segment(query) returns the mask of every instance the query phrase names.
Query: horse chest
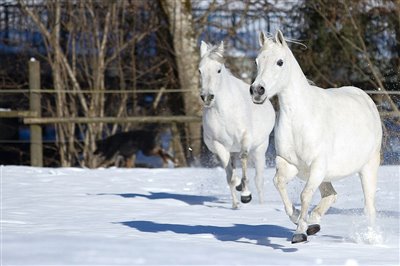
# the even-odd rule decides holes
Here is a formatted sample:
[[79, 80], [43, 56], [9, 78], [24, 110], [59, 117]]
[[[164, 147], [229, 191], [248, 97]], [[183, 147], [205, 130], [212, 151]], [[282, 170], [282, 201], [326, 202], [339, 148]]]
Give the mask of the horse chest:
[[204, 113], [203, 118], [203, 125], [204, 135], [206, 142], [207, 146], [212, 145], [212, 141], [216, 141], [227, 147], [232, 151], [240, 150], [240, 146], [242, 135], [240, 131], [238, 126], [238, 122], [228, 116], [223, 116], [219, 113], [213, 110]]

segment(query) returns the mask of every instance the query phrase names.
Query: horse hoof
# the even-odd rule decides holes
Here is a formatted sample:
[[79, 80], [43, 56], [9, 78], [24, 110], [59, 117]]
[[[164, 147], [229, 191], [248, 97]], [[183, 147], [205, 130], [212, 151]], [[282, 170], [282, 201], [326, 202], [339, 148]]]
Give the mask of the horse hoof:
[[294, 244], [304, 242], [308, 241], [307, 240], [307, 235], [305, 234], [294, 234], [292, 238], [292, 239], [291, 243]]
[[240, 185], [236, 186], [236, 190], [240, 192], [241, 192], [243, 188], [242, 185], [243, 184], [238, 184]]
[[252, 198], [251, 194], [247, 196], [241, 196], [241, 202], [244, 203], [249, 203], [252, 199]]
[[307, 231], [306, 230], [307, 235], [313, 235], [320, 231], [320, 225], [318, 224], [312, 224], [314, 225], [309, 225]]

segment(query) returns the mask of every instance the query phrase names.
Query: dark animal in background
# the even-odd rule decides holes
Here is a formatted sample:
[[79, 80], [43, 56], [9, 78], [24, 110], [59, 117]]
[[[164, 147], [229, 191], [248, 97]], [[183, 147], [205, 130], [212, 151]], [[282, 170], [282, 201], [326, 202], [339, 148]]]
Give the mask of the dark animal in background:
[[159, 132], [155, 130], [148, 130], [144, 129], [142, 130], [133, 130], [131, 131], [118, 133], [101, 140], [96, 141], [97, 148], [95, 154], [102, 156], [108, 162], [115, 160], [118, 155], [122, 156], [126, 163], [126, 167], [135, 167], [135, 156], [138, 151], [142, 151], [143, 154], [147, 156], [160, 156], [163, 161], [164, 165], [167, 165], [169, 159], [176, 165], [176, 159], [166, 151], [159, 146]]

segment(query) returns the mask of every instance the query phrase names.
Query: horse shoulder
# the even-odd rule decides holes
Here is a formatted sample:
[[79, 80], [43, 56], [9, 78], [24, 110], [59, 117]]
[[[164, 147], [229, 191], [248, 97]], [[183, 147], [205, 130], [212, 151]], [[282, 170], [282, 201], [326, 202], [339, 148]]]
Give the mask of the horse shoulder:
[[275, 128], [275, 134], [277, 151], [280, 155], [291, 163], [295, 165], [300, 169], [305, 169], [317, 158], [324, 154], [324, 148], [326, 141], [326, 134], [329, 133], [329, 122], [326, 118], [326, 104], [327, 100], [320, 88], [314, 86], [310, 86], [309, 95], [309, 101], [303, 106], [298, 106], [294, 109], [287, 108], [279, 113], [278, 121]]
[[225, 123], [223, 114], [218, 110], [216, 108], [212, 107], [204, 111], [203, 116], [203, 129], [205, 133], [206, 134], [211, 136], [214, 135], [214, 136], [218, 135], [220, 131], [225, 131]]
[[203, 118], [203, 126], [204, 138], [209, 140], [209, 144], [206, 143], [208, 147], [212, 150], [208, 145], [213, 145], [215, 141], [226, 147], [228, 150], [237, 149], [238, 144], [242, 135], [241, 128], [245, 128], [235, 119], [234, 115], [231, 110], [230, 112], [228, 107], [223, 108], [215, 106], [211, 108], [204, 111]]
[[293, 165], [297, 166], [298, 160], [296, 153], [294, 135], [294, 131], [291, 123], [290, 122], [290, 117], [287, 116], [287, 114], [280, 112], [278, 116], [278, 120], [275, 127], [275, 146], [277, 155], [283, 158]]

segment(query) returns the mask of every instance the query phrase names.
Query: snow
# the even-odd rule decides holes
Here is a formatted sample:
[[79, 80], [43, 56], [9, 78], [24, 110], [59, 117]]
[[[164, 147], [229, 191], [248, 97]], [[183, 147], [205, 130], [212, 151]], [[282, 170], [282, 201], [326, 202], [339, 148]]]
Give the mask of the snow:
[[[309, 242], [292, 245], [290, 239], [295, 227], [285, 214], [280, 198], [272, 182], [274, 169], [267, 169], [265, 176], [265, 188], [266, 202], [259, 205], [256, 192], [251, 203], [242, 206], [237, 210], [232, 210], [229, 190], [226, 183], [223, 168], [132, 169], [117, 169], [40, 168], [17, 166], [0, 166], [1, 186], [1, 265], [167, 265], [252, 265], [256, 264], [271, 265], [399, 265], [399, 192], [400, 166], [384, 166], [380, 168], [376, 203], [378, 212], [377, 231], [368, 231], [363, 213], [363, 199], [361, 186], [357, 175], [334, 183], [338, 196], [338, 200], [323, 219], [320, 233], [309, 237]], [[298, 205], [302, 184], [300, 180], [289, 185], [289, 192], [293, 201]], [[317, 194], [312, 201], [314, 205], [319, 198]], [[255, 191], [253, 182], [250, 187]]]

